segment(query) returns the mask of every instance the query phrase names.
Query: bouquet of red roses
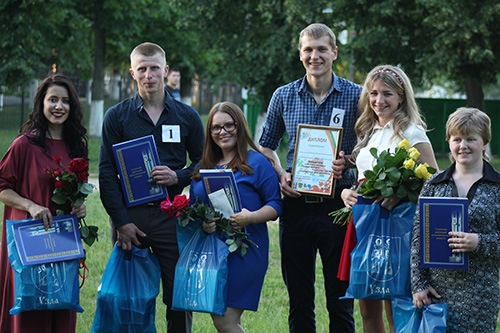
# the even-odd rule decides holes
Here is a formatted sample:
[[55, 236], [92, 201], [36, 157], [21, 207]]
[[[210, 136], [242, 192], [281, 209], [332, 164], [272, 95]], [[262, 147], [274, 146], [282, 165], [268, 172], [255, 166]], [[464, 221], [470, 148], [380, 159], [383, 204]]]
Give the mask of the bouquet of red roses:
[[241, 250], [241, 255], [244, 256], [250, 244], [257, 245], [248, 238], [248, 234], [241, 230], [233, 228], [229, 219], [223, 217], [221, 213], [215, 210], [210, 206], [200, 201], [196, 201], [193, 205], [189, 206], [190, 200], [185, 194], [180, 195], [176, 195], [172, 202], [167, 195], [166, 200], [161, 202], [160, 206], [163, 212], [167, 213], [170, 218], [176, 217], [180, 226], [184, 227], [196, 219], [200, 219], [204, 221], [216, 219], [216, 231], [219, 235], [223, 235], [227, 237], [225, 242], [229, 247], [229, 252], [233, 252], [240, 248]]
[[[88, 183], [89, 169], [87, 161], [83, 158], [73, 158], [68, 165], [67, 171], [61, 164], [62, 160], [59, 156], [55, 156], [54, 160], [60, 167], [52, 169], [47, 167], [44, 171], [49, 174], [53, 181], [55, 186], [51, 200], [59, 205], [63, 205], [68, 201], [74, 206], [79, 206], [83, 204], [87, 196], [93, 192], [94, 185]], [[80, 234], [83, 241], [90, 246], [98, 239], [98, 226], [87, 225], [83, 217], [79, 221]], [[61, 215], [68, 213], [61, 210], [57, 210], [57, 215]]]

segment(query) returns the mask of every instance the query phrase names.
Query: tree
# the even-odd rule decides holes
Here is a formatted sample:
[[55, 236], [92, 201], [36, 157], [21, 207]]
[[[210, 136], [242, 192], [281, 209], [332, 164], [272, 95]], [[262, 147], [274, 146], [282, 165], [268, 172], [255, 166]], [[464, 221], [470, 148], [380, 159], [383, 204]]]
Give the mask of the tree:
[[495, 78], [500, 70], [500, 64], [497, 60], [500, 54], [500, 32], [497, 28], [497, 24], [500, 20], [500, 3], [495, 0], [487, 0], [473, 3], [463, 0], [440, 1], [436, 0], [340, 0], [335, 2], [334, 10], [340, 19], [345, 21], [349, 27], [356, 32], [356, 36], [352, 41], [351, 46], [354, 51], [357, 67], [365, 73], [378, 64], [390, 63], [401, 66], [412, 79], [414, 85], [438, 82], [443, 79], [453, 82], [465, 90], [467, 97], [467, 104], [484, 110], [483, 85], [495, 82]]
[[500, 56], [500, 32], [498, 28], [498, 22], [500, 22], [500, 3], [496, 0], [489, 0], [474, 2], [459, 0], [450, 1], [444, 5], [437, 0], [429, 1], [418, 0], [417, 4], [425, 9], [428, 14], [424, 19], [424, 23], [432, 33], [430, 46], [433, 47], [426, 58], [422, 57], [423, 63], [427, 66], [433, 66], [438, 74], [447, 73], [450, 79], [465, 87], [468, 105], [484, 110], [483, 85], [496, 82], [496, 77], [500, 70], [500, 64], [498, 60]]
[[43, 77], [51, 72], [53, 63], [57, 65], [59, 70], [73, 68], [72, 64], [81, 64], [76, 68], [83, 69], [88, 67], [90, 56], [88, 56], [84, 35], [87, 21], [80, 16], [71, 0], [46, 1], [36, 0], [5, 0], [0, 3], [0, 31], [4, 32], [0, 35], [0, 85], [19, 86], [25, 86], [31, 79]]
[[179, 23], [179, 29], [194, 29], [199, 35], [199, 41], [201, 46], [212, 53], [215, 67], [200, 68], [199, 74], [213, 78], [235, 82], [254, 91], [264, 102], [269, 100], [274, 90], [279, 86], [304, 75], [304, 70], [299, 60], [298, 53], [298, 35], [301, 29], [313, 22], [324, 22], [329, 16], [322, 11], [328, 7], [328, 1], [321, 1], [308, 2], [297, 0], [286, 1], [282, 0], [245, 0], [241, 1], [217, 0], [206, 2], [194, 0], [175, 0], [176, 7], [183, 8], [185, 14]]
[[94, 0], [91, 6], [84, 4], [88, 3], [82, 0], [81, 8], [86, 8], [86, 15], [93, 24], [94, 40], [94, 55], [92, 101], [89, 135], [100, 137], [104, 108], [104, 69], [125, 72], [130, 66], [129, 54], [136, 45], [146, 41], [150, 41], [158, 44], [166, 50], [168, 61], [169, 54], [175, 59], [182, 59], [179, 65], [190, 70], [194, 68], [193, 64], [199, 59], [205, 59], [204, 52], [192, 50], [196, 36], [189, 30], [181, 31], [175, 29], [175, 23], [179, 14], [182, 10], [167, 2], [148, 0], [133, 0], [125, 2], [117, 0]]

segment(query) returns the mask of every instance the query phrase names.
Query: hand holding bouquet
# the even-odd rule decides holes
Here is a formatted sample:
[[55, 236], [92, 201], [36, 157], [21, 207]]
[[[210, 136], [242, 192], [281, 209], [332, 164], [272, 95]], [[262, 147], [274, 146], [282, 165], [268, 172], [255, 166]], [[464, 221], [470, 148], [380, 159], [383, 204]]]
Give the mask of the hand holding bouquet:
[[180, 226], [184, 227], [196, 219], [200, 219], [203, 221], [217, 219], [216, 224], [216, 232], [220, 235], [228, 238], [224, 241], [229, 247], [229, 252], [233, 252], [240, 248], [241, 250], [241, 255], [244, 256], [250, 244], [257, 245], [248, 238], [248, 234], [242, 230], [234, 229], [229, 219], [223, 217], [221, 213], [215, 210], [210, 206], [200, 201], [195, 202], [193, 205], [189, 206], [190, 200], [183, 194], [181, 195], [176, 195], [173, 201], [167, 196], [166, 200], [162, 201], [160, 205], [162, 211], [168, 214], [170, 218], [174, 217], [178, 218], [178, 222]]
[[[61, 164], [62, 159], [58, 156], [54, 156], [54, 161], [61, 167], [56, 169], [46, 168], [43, 170], [50, 176], [54, 183], [55, 187], [51, 200], [59, 205], [63, 205], [68, 201], [75, 207], [81, 206], [85, 201], [86, 197], [93, 192], [94, 185], [88, 183], [89, 169], [87, 161], [83, 158], [73, 158], [68, 165], [67, 171]], [[79, 229], [82, 240], [90, 247], [98, 238], [98, 226], [87, 225], [84, 218], [79, 218]], [[57, 210], [57, 215], [61, 215], [68, 213], [61, 210]]]
[[[379, 154], [376, 148], [371, 148], [370, 152], [377, 162], [373, 169], [363, 172], [366, 179], [358, 189], [358, 193], [364, 198], [369, 199], [397, 197], [401, 200], [408, 200], [414, 203], [418, 203], [418, 197], [421, 189], [424, 183], [430, 176], [436, 172], [435, 168], [430, 167], [427, 163], [419, 164], [417, 159], [421, 156], [419, 152], [415, 147], [410, 148], [408, 140], [404, 139], [398, 145], [394, 154], [384, 150]], [[351, 214], [351, 208], [345, 207], [329, 214], [334, 217], [333, 223], [344, 225], [350, 220]]]

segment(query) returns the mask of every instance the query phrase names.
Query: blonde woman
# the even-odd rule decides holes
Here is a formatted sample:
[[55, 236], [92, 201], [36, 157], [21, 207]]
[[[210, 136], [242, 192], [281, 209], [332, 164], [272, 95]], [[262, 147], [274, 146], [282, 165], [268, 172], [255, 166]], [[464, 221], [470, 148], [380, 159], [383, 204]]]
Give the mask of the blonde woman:
[[[353, 151], [351, 162], [356, 166], [358, 174], [358, 181], [362, 181], [365, 170], [371, 170], [376, 163], [375, 158], [370, 154], [369, 150], [374, 147], [379, 151], [386, 150], [394, 153], [398, 143], [403, 139], [407, 139], [411, 147], [415, 147], [420, 153], [419, 161], [437, 169], [437, 164], [432, 147], [426, 133], [426, 126], [415, 100], [412, 86], [408, 77], [400, 68], [389, 65], [376, 66], [369, 72], [366, 78], [360, 98], [359, 109], [361, 113], [355, 125], [355, 131], [358, 138], [358, 142]], [[377, 300], [360, 299], [359, 303], [363, 322], [363, 331], [369, 333], [385, 332], [385, 326], [382, 314], [384, 306], [384, 302]], [[351, 189], [344, 189], [341, 195], [346, 207], [351, 207], [358, 202], [358, 193]], [[399, 199], [395, 197], [389, 198], [379, 198], [382, 207], [391, 210], [399, 203]], [[343, 255], [344, 262], [354, 246], [354, 240], [346, 237]], [[394, 330], [390, 302], [386, 301], [385, 306], [387, 317], [391, 332]], [[340, 267], [339, 274], [340, 279], [348, 279], [348, 264]], [[348, 233], [353, 236], [353, 223], [350, 223]]]

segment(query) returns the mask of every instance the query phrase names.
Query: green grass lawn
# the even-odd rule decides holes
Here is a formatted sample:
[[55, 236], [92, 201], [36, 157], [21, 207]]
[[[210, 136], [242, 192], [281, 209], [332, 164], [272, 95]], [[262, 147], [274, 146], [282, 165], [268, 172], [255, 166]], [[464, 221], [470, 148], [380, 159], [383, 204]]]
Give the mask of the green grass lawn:
[[[246, 311], [243, 316], [243, 326], [246, 332], [250, 333], [275, 332], [287, 332], [288, 298], [284, 283], [281, 277], [279, 248], [278, 243], [278, 222], [269, 222], [270, 238], [270, 258], [268, 272], [266, 276], [259, 309], [257, 312]], [[81, 291], [81, 305], [85, 309], [84, 313], [78, 314], [77, 332], [86, 333], [90, 331], [94, 315], [97, 291], [97, 287], [112, 249], [112, 245], [109, 236], [109, 229], [108, 218], [102, 206], [97, 191], [88, 197], [88, 212], [87, 223], [99, 225], [100, 240], [87, 250], [87, 262], [90, 272]], [[317, 288], [317, 322], [318, 332], [328, 332], [328, 318], [325, 303], [321, 262], [318, 259], [316, 290]], [[202, 313], [194, 313], [193, 332], [203, 333], [208, 332], [216, 332], [212, 324], [210, 315]], [[161, 297], [157, 297], [157, 309], [156, 324], [158, 332], [165, 332], [165, 306], [161, 301]], [[358, 316], [358, 326], [360, 324]]]
[[[279, 248], [278, 241], [278, 225], [276, 221], [268, 223], [270, 234], [270, 257], [269, 268], [265, 280], [258, 312], [245, 311], [242, 322], [246, 333], [278, 332], [287, 332], [288, 296], [284, 283], [281, 277]], [[87, 206], [88, 215], [86, 219], [87, 223], [99, 226], [100, 240], [90, 248], [87, 247], [87, 264], [89, 268], [89, 274], [81, 291], [81, 304], [85, 311], [78, 315], [77, 333], [89, 333], [91, 327], [95, 311], [97, 288], [101, 277], [112, 249], [112, 245], [109, 236], [110, 230], [107, 215], [100, 201], [99, 193], [96, 191], [88, 197]], [[322, 265], [318, 257], [316, 275], [316, 308], [317, 332], [328, 332], [328, 315], [326, 309], [323, 284]], [[214, 331], [209, 314], [194, 313], [193, 332], [205, 333]], [[92, 138], [90, 142], [91, 175], [95, 177], [97, 173], [97, 167], [99, 143], [98, 139]], [[157, 303], [157, 309], [156, 324], [158, 332], [165, 332], [165, 308], [159, 296]], [[2, 131], [0, 139], [0, 152], [4, 153], [9, 145], [16, 135], [17, 131]], [[357, 332], [362, 332], [361, 318], [355, 301], [355, 316]], [[438, 162], [441, 168], [446, 168], [449, 164], [448, 158], [440, 158]], [[492, 162], [499, 169], [498, 158]], [[3, 205], [0, 205], [0, 213], [3, 213]]]

